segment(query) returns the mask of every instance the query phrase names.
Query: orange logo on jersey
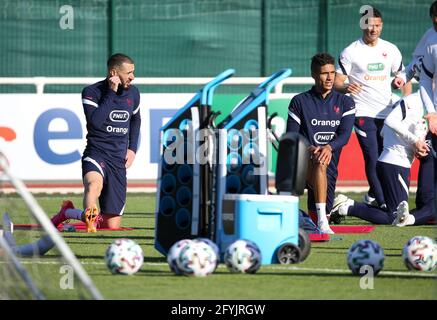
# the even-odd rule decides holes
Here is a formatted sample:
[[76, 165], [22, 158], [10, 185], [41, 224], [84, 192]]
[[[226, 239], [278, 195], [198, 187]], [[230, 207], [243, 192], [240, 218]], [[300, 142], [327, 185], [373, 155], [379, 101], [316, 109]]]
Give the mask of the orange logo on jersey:
[[374, 75], [376, 76], [366, 74], [364, 77], [364, 80], [369, 81], [369, 80], [372, 81], [383, 81], [387, 80], [387, 75]]

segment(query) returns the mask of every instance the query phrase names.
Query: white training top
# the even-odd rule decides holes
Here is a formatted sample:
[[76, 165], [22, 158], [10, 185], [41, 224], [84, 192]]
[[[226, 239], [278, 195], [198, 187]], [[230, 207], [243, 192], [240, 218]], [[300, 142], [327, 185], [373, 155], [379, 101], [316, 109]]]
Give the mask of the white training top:
[[414, 143], [420, 139], [424, 140], [428, 130], [425, 119], [423, 117], [425, 111], [419, 92], [415, 92], [402, 99], [394, 106], [392, 111], [385, 120], [383, 128], [381, 132], [383, 139], [384, 148], [378, 160], [384, 162], [395, 165], [410, 168], [414, 159]]
[[[437, 96], [436, 92], [437, 88], [437, 77], [434, 77], [437, 71], [437, 31], [428, 38], [425, 52], [422, 63], [422, 68], [420, 76], [420, 92], [423, 103], [426, 108], [428, 113], [436, 112], [437, 100]], [[434, 83], [434, 91], [433, 88], [433, 81]]]
[[410, 81], [415, 75], [420, 77], [420, 72], [423, 58], [425, 54], [427, 44], [430, 40], [432, 35], [436, 34], [434, 27], [430, 27], [424, 34], [420, 40], [417, 44], [415, 49], [412, 55], [412, 60], [408, 66], [406, 66], [404, 70], [400, 72], [398, 76], [399, 76], [406, 82]]
[[356, 117], [362, 116], [383, 119], [387, 116], [391, 109], [393, 103], [392, 99], [391, 82], [391, 73], [396, 73], [403, 69], [402, 56], [398, 48], [393, 44], [380, 38], [374, 47], [365, 44], [361, 38], [351, 44], [342, 51], [338, 63], [337, 72], [348, 76], [350, 83], [354, 82], [362, 85], [362, 90], [358, 95], [352, 94], [351, 95], [355, 102], [357, 111]]

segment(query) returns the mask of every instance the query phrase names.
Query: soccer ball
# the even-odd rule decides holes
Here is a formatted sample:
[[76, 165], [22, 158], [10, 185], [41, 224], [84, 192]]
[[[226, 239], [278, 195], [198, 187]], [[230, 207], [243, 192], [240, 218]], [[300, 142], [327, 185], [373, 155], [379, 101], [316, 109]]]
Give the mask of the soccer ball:
[[407, 241], [403, 249], [402, 257], [405, 264], [408, 269], [411, 270], [428, 271], [426, 272], [432, 271], [436, 268], [437, 260], [437, 245], [435, 241], [428, 237], [424, 236], [416, 236]]
[[252, 241], [248, 240], [237, 240], [228, 246], [225, 252], [224, 257], [224, 261], [227, 267], [231, 272], [236, 273], [254, 273], [260, 268], [262, 259], [261, 252], [257, 244]]
[[167, 256], [167, 261], [169, 265], [171, 271], [177, 275], [182, 275], [183, 273], [178, 266], [177, 262], [180, 253], [183, 248], [186, 245], [192, 242], [192, 240], [188, 239], [182, 239], [173, 244], [171, 248], [169, 250]]
[[204, 277], [210, 274], [215, 270], [217, 263], [217, 257], [215, 252], [213, 248], [206, 243], [201, 241], [191, 241], [183, 246], [176, 260], [177, 267], [182, 274], [189, 276]]
[[117, 239], [111, 244], [108, 247], [105, 254], [105, 261], [108, 268], [113, 274], [131, 275], [137, 272], [141, 267], [143, 263], [144, 259], [143, 253], [141, 248], [135, 241], [128, 239], [123, 238], [121, 239]]
[[199, 242], [203, 242], [210, 246], [212, 248], [216, 255], [216, 265], [214, 269], [214, 270], [217, 268], [220, 261], [220, 254], [218, 246], [211, 240], [207, 238], [197, 238], [193, 241]]
[[373, 274], [376, 275], [383, 269], [383, 265], [385, 257], [383, 250], [377, 242], [370, 240], [359, 240], [353, 244], [350, 248], [348, 252], [347, 261], [349, 268], [354, 275], [359, 275], [360, 271], [363, 266], [369, 266], [373, 268]]

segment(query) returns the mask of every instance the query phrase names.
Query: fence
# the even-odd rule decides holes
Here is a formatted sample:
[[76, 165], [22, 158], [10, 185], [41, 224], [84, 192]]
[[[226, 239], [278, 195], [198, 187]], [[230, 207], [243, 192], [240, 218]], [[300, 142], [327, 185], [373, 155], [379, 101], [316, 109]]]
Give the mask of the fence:
[[[310, 59], [316, 52], [327, 51], [337, 57], [342, 49], [361, 35], [359, 9], [368, 1], [336, 0], [116, 0], [1, 0], [0, 5], [0, 37], [1, 41], [0, 60], [0, 77], [31, 77], [35, 76], [58, 77], [94, 77], [106, 74], [106, 58], [113, 52], [125, 52], [136, 61], [136, 75], [140, 77], [210, 77], [228, 68], [235, 68], [237, 77], [263, 77], [283, 68], [292, 68], [294, 77], [308, 77]], [[370, 3], [382, 11], [384, 22], [383, 38], [396, 44], [403, 54], [405, 63], [409, 62], [415, 46], [424, 31], [432, 25], [428, 13], [431, 0], [375, 0]], [[0, 92], [25, 92], [29, 88], [1, 85]], [[69, 92], [64, 89], [48, 88], [52, 92]]]

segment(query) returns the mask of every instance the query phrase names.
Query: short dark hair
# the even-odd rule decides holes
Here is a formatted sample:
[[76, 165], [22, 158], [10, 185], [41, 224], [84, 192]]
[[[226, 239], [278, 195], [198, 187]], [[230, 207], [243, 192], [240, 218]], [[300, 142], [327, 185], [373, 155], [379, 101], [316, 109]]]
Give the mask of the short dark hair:
[[433, 16], [437, 16], [437, 1], [434, 1], [431, 5], [429, 10], [429, 14], [432, 19]]
[[111, 69], [117, 66], [118, 67], [122, 65], [123, 63], [134, 64], [134, 61], [128, 56], [124, 54], [120, 53], [118, 53], [111, 55], [108, 60], [107, 65], [108, 69]]
[[[382, 13], [376, 8], [371, 6], [372, 10], [371, 9], [372, 15], [368, 18], [381, 18], [382, 21]], [[366, 16], [369, 12], [367, 9], [365, 12], [361, 14], [361, 17]]]
[[315, 73], [319, 72], [321, 67], [325, 65], [330, 64], [335, 65], [335, 59], [328, 53], [318, 53], [311, 58], [311, 73]]

